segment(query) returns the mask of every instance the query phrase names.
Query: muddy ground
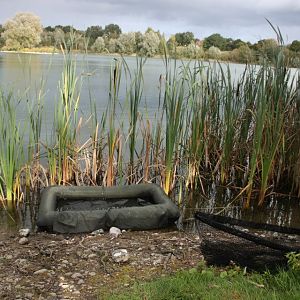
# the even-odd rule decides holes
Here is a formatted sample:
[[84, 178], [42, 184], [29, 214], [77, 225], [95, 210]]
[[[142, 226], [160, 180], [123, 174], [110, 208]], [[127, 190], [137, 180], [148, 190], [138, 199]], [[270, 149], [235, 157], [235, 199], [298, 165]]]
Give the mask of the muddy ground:
[[[196, 266], [202, 258], [199, 246], [199, 235], [171, 229], [162, 231], [142, 231], [124, 232], [118, 237], [113, 237], [107, 232], [96, 235], [87, 234], [75, 235], [64, 235], [41, 232], [29, 235], [28, 242], [23, 245], [19, 244], [20, 238], [19, 233], [0, 233], [0, 299], [104, 299], [112, 291], [120, 291], [130, 288], [135, 282], [148, 280], [173, 273], [179, 270]], [[126, 249], [129, 254], [129, 261], [120, 263], [114, 262], [112, 252], [117, 249]]]

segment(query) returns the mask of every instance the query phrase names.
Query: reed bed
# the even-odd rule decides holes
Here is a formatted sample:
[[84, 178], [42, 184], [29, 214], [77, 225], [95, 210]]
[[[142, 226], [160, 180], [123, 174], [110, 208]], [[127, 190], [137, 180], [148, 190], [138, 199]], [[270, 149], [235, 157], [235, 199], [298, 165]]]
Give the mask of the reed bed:
[[[4, 121], [0, 125], [0, 188], [2, 199], [10, 203], [18, 201], [29, 185], [31, 190], [52, 184], [67, 185], [100, 185], [133, 184], [141, 182], [154, 182], [162, 186], [167, 193], [174, 196], [178, 191], [200, 189], [205, 195], [211, 183], [237, 189], [240, 196], [245, 195], [245, 207], [253, 198], [261, 205], [268, 193], [278, 191], [300, 196], [300, 133], [300, 82], [296, 75], [292, 76], [283, 52], [280, 48], [273, 61], [257, 66], [246, 65], [243, 75], [234, 80], [229, 68], [216, 62], [207, 64], [201, 61], [179, 62], [164, 58], [165, 72], [160, 78], [159, 105], [155, 118], [149, 118], [143, 104], [143, 70], [145, 59], [137, 57], [135, 70], [130, 70], [124, 58], [113, 60], [110, 75], [109, 98], [106, 111], [99, 117], [96, 112], [96, 102], [92, 101], [90, 116], [86, 121], [79, 117], [78, 110], [80, 106], [80, 79], [76, 74], [76, 60], [70, 51], [64, 52], [65, 62], [59, 86], [59, 95], [53, 120], [53, 134], [49, 140], [41, 140], [43, 108], [42, 91], [28, 110], [29, 141], [25, 140], [17, 120], [13, 104], [14, 94], [0, 93], [0, 116]], [[83, 123], [89, 123], [91, 135], [81, 144], [78, 138]], [[126, 98], [125, 105], [120, 106], [119, 92], [122, 75], [125, 79]], [[46, 163], [39, 160], [41, 153], [46, 153]]]

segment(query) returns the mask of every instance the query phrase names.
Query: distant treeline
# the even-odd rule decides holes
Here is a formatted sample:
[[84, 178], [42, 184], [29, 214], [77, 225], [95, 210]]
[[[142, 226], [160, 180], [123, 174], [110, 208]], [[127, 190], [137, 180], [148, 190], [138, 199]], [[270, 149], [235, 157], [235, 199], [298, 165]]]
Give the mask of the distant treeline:
[[79, 30], [71, 26], [62, 26], [62, 25], [42, 27], [39, 17], [30, 13], [20, 13], [0, 26], [0, 47], [4, 50], [21, 50], [25, 48], [29, 48], [39, 47], [44, 49], [53, 48], [68, 47], [68, 41], [72, 41], [74, 49], [80, 51], [87, 51], [97, 53], [118, 53], [126, 55], [131, 55], [136, 54], [151, 57], [164, 54], [166, 44], [168, 52], [171, 57], [184, 58], [218, 59], [222, 60], [244, 63], [259, 63], [264, 59], [272, 60], [278, 52], [280, 48], [284, 47], [285, 58], [289, 60], [289, 65], [294, 66], [299, 66], [300, 62], [300, 41], [294, 40], [290, 45], [282, 45], [274, 39], [262, 39], [253, 44], [238, 39], [226, 38], [217, 33], [211, 35], [202, 39], [196, 38], [192, 32], [185, 32], [177, 33], [171, 36], [166, 40], [164, 34], [149, 28], [144, 32], [131, 32], [123, 33], [119, 25], [115, 24], [109, 24], [103, 27], [98, 25], [88, 27], [86, 30]]

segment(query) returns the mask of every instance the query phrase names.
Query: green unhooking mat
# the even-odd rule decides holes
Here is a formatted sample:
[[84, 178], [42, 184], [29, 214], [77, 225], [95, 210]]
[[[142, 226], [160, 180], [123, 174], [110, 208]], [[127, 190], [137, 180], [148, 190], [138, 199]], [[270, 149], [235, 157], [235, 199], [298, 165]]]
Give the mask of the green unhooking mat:
[[172, 225], [179, 217], [179, 211], [176, 205], [171, 201], [160, 187], [154, 184], [140, 184], [136, 185], [113, 187], [75, 187], [55, 186], [47, 187], [42, 193], [37, 222], [38, 227], [52, 232], [65, 233], [77, 233], [90, 232], [99, 229], [107, 229], [113, 226], [123, 229], [142, 230], [163, 228]]

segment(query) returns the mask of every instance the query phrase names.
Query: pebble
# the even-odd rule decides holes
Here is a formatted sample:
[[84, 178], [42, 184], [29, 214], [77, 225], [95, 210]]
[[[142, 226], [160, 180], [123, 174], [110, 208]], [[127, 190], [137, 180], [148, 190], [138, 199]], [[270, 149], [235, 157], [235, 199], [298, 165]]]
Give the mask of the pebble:
[[80, 273], [73, 273], [71, 276], [72, 279], [81, 278], [84, 276]]
[[94, 231], [90, 234], [92, 235], [95, 235], [104, 234], [104, 230], [103, 229], [99, 229]]
[[78, 280], [77, 284], [80, 285], [84, 283], [84, 281], [85, 280], [81, 279], [79, 280]]
[[127, 250], [125, 249], [117, 249], [119, 250], [114, 250], [112, 253], [112, 257], [114, 261], [118, 263], [121, 262], [127, 262], [129, 259], [129, 255]]
[[20, 245], [24, 245], [29, 243], [29, 242], [28, 238], [24, 237], [21, 237], [23, 238], [20, 238], [19, 243]]
[[23, 295], [27, 298], [31, 299], [34, 295], [31, 293], [26, 293]]
[[23, 228], [19, 230], [19, 236], [24, 237], [28, 237], [30, 233], [30, 229], [26, 228]]
[[89, 275], [91, 276], [95, 276], [97, 274], [94, 272], [90, 272]]
[[292, 241], [296, 241], [297, 240], [296, 236], [290, 235], [289, 234], [287, 238]]
[[46, 269], [41, 269], [39, 270], [34, 272], [33, 274], [36, 275], [47, 273], [49, 271]]
[[91, 258], [96, 258], [98, 256], [94, 253], [93, 253], [89, 255], [88, 254], [88, 258], [93, 259]]
[[73, 294], [78, 295], [80, 295], [80, 291], [77, 290], [73, 292]]
[[115, 227], [111, 227], [109, 231], [109, 234], [114, 237], [119, 237], [117, 236], [121, 235], [121, 230], [119, 228]]

